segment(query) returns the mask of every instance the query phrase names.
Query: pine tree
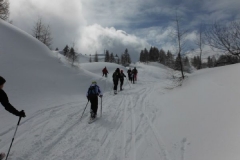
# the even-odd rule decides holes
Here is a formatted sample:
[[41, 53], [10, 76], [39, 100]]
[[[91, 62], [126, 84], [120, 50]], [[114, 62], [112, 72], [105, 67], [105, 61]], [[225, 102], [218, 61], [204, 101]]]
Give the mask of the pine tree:
[[145, 62], [143, 60], [144, 55], [143, 54], [143, 50], [141, 50], [140, 55], [139, 61], [141, 62]]
[[175, 70], [179, 70], [180, 72], [181, 68], [181, 58], [179, 54], [178, 55], [176, 58], [174, 68]]
[[110, 61], [110, 57], [109, 52], [110, 51], [106, 50], [105, 57], [105, 62], [109, 62]]
[[174, 59], [172, 54], [168, 49], [166, 60], [166, 65], [171, 68], [174, 68]]
[[77, 57], [76, 53], [73, 47], [71, 47], [69, 54], [69, 58], [72, 62], [72, 65], [74, 63]]
[[115, 59], [113, 53], [111, 53], [110, 56], [110, 61], [108, 62], [112, 63], [115, 63]]
[[162, 48], [159, 52], [159, 61], [160, 63], [165, 65], [166, 63], [167, 56], [164, 50]]
[[98, 62], [98, 56], [97, 51], [95, 54], [94, 61], [97, 62]]
[[148, 63], [149, 59], [149, 53], [147, 49], [145, 48], [143, 52], [143, 61], [147, 63]]
[[69, 48], [67, 44], [66, 46], [63, 50], [64, 56], [67, 56], [69, 52]]

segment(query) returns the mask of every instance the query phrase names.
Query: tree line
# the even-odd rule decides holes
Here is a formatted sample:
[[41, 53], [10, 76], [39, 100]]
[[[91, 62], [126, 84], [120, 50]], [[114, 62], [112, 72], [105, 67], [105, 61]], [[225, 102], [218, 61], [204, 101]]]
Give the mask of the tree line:
[[[129, 66], [130, 63], [131, 65], [131, 57], [128, 51], [128, 49], [125, 49], [124, 53], [122, 53], [120, 57], [116, 54], [115, 57], [113, 53], [110, 54], [109, 50], [103, 51], [105, 52], [104, 55], [104, 62], [107, 62], [120, 64], [124, 66]], [[94, 61], [93, 60], [91, 56], [90, 54], [89, 62], [98, 62], [98, 54], [96, 53], [95, 52]]]

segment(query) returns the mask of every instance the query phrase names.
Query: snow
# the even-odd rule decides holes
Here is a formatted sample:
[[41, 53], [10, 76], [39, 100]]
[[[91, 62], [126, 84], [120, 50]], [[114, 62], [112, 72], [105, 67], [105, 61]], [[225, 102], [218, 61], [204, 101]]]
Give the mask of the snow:
[[[114, 95], [112, 89], [112, 74], [116, 68], [120, 68], [126, 73], [127, 69], [117, 64], [101, 62], [88, 63], [89, 58], [82, 55], [79, 63], [75, 63], [73, 67], [60, 53], [51, 51], [33, 37], [7, 23], [0, 21], [0, 73], [7, 81], [4, 88], [9, 97], [11, 103], [19, 110], [25, 109], [27, 117], [22, 120], [17, 132], [10, 155], [11, 160], [37, 160], [41, 159], [50, 160], [157, 160], [238, 160], [240, 156], [239, 150], [240, 146], [240, 128], [238, 123], [240, 119], [239, 97], [240, 93], [240, 87], [238, 83], [240, 79], [238, 72], [240, 68], [240, 64], [197, 71], [187, 77], [181, 86], [177, 86], [172, 80], [173, 70], [157, 63], [144, 64], [140, 63], [131, 64], [130, 68], [136, 67], [139, 71], [137, 84], [131, 84], [125, 79], [124, 90]], [[85, 95], [89, 86], [94, 79], [103, 91], [102, 105], [104, 114], [92, 124], [88, 124], [90, 103], [81, 121], [80, 118], [87, 103]], [[0, 113], [0, 152], [7, 152], [17, 123], [18, 118], [1, 108]], [[106, 66], [109, 72], [108, 78], [102, 77], [102, 70]], [[102, 101], [99, 97], [99, 109]]]

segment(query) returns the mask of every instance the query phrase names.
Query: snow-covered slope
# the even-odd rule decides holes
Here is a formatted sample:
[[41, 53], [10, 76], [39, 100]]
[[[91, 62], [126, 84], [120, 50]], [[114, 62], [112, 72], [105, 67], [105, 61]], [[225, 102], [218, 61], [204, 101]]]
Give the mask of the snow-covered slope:
[[[47, 47], [31, 36], [16, 28], [7, 23], [0, 21], [0, 33], [1, 37], [0, 48], [0, 75], [4, 77], [7, 81], [5, 85], [4, 90], [7, 92], [11, 102], [17, 109], [24, 109], [28, 116], [40, 109], [48, 108], [54, 106], [70, 102], [79, 102], [83, 100], [85, 94], [89, 84], [90, 84], [91, 80], [99, 80], [77, 68], [67, 67], [54, 57], [53, 58], [52, 53]], [[5, 118], [6, 122], [0, 121], [1, 126], [4, 123], [7, 127], [12, 121], [13, 117], [1, 111], [0, 116]], [[105, 83], [105, 79], [104, 81], [101, 83]], [[99, 72], [101, 72], [100, 68]], [[100, 85], [101, 81], [99, 81]]]
[[[188, 76], [181, 86], [172, 89], [171, 80], [173, 72], [164, 66], [156, 63], [152, 63], [147, 65], [139, 63], [129, 66], [138, 68], [138, 80], [136, 84], [131, 84], [125, 79], [124, 90], [113, 96], [111, 73], [118, 67], [126, 72], [126, 68], [115, 64], [101, 62], [97, 63], [87, 63], [87, 59], [73, 67], [60, 55], [51, 51], [32, 37], [4, 22], [0, 22], [0, 35], [5, 38], [0, 39], [0, 75], [6, 78], [7, 82], [4, 89], [8, 93], [11, 103], [18, 109], [25, 109], [27, 117], [23, 119], [15, 138], [11, 152], [10, 159], [17, 160], [25, 159], [32, 160], [115, 160], [160, 160], [236, 160], [240, 158], [239, 150], [240, 146], [240, 130], [238, 126], [240, 119], [239, 97], [240, 87], [238, 83], [240, 79], [238, 72], [240, 68], [240, 64], [198, 71]], [[102, 104], [103, 114], [95, 123], [87, 124], [89, 114], [89, 106], [80, 122], [80, 118], [87, 103], [85, 93], [92, 80], [97, 80], [104, 93], [102, 102], [99, 98], [99, 112]], [[0, 113], [0, 152], [7, 152], [17, 122], [17, 118], [1, 108]], [[101, 71], [106, 66], [111, 74], [106, 78], [102, 77]]]

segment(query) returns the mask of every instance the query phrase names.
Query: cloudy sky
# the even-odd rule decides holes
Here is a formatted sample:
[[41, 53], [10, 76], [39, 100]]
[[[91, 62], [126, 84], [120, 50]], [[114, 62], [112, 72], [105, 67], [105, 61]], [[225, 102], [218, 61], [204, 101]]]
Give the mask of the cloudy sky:
[[[68, 0], [10, 0], [10, 17], [14, 25], [31, 34], [34, 25], [40, 16], [45, 24], [50, 25], [53, 38], [52, 48], [55, 49], [57, 46], [61, 51], [67, 43], [70, 47], [75, 43], [75, 49], [84, 54], [89, 54], [102, 53], [107, 49], [115, 54], [120, 54], [124, 52], [125, 48], [128, 48], [133, 60], [138, 60], [140, 51], [145, 48], [149, 49], [151, 45], [156, 47], [174, 51], [174, 45], [171, 33], [175, 26], [174, 20], [177, 13], [179, 15], [182, 29], [188, 30], [187, 40], [191, 41], [196, 38], [196, 32], [200, 25], [208, 26], [214, 22], [219, 21], [224, 23], [235, 20], [240, 20], [240, 13], [239, 8], [240, 4], [240, 0], [150, 0]], [[194, 45], [191, 44], [186, 50], [190, 50], [194, 49]]]

